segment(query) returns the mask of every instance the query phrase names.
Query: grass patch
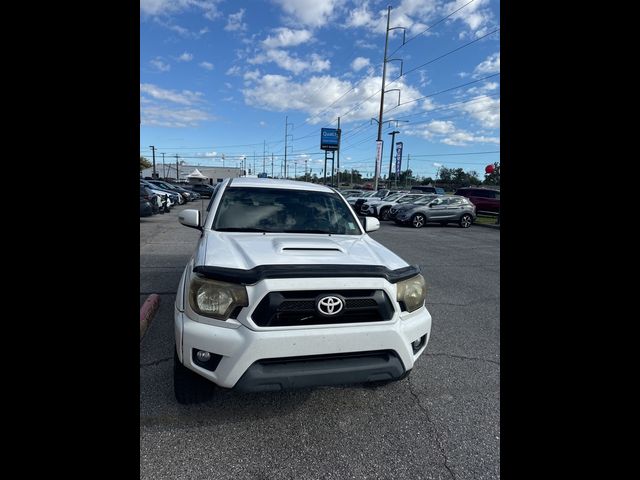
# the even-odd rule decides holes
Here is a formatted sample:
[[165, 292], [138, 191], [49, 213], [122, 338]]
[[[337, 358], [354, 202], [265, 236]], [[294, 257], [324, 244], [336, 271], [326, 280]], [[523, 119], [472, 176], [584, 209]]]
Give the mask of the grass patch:
[[473, 222], [477, 224], [492, 225], [496, 225], [497, 220], [497, 216], [477, 216], [475, 222]]

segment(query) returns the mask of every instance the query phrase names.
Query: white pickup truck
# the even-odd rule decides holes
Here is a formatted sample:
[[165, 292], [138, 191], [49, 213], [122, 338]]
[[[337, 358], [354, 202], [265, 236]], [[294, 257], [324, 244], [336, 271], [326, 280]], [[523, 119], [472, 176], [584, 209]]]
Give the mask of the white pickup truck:
[[426, 285], [418, 267], [410, 265], [366, 234], [380, 227], [378, 219], [367, 217], [362, 225], [351, 207], [335, 189], [309, 183], [269, 179], [235, 178], [226, 180], [216, 187], [205, 216], [198, 210], [182, 210], [178, 221], [202, 232], [194, 254], [184, 270], [175, 301], [175, 342], [174, 387], [178, 403], [191, 403], [208, 400], [214, 393], [216, 386], [244, 391], [273, 391], [324, 385], [388, 382], [405, 378], [427, 346], [431, 328], [431, 317], [425, 306]]

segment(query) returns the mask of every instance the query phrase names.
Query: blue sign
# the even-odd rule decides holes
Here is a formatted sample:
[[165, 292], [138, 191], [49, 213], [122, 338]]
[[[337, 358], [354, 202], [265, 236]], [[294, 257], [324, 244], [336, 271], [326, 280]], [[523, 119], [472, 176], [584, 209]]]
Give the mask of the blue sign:
[[403, 142], [397, 142], [396, 145], [396, 176], [398, 177], [400, 176], [401, 168], [402, 156]]
[[321, 144], [320, 148], [323, 150], [339, 150], [340, 136], [340, 129], [326, 128], [321, 128]]

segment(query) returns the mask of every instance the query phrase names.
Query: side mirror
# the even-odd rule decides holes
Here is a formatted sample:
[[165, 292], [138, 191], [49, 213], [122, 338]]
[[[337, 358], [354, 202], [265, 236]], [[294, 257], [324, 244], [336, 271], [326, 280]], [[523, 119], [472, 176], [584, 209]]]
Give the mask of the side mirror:
[[369, 232], [378, 230], [380, 227], [380, 223], [378, 219], [374, 217], [365, 217], [364, 227], [365, 231], [365, 232]]
[[202, 227], [200, 225], [200, 211], [193, 209], [187, 209], [180, 212], [178, 218], [180, 223], [185, 226], [198, 229], [198, 230], [202, 230]]

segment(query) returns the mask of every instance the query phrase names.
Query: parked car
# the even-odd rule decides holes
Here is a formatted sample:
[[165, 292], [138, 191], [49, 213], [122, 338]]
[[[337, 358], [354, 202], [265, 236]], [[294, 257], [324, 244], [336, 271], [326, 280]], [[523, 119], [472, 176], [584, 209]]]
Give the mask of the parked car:
[[152, 214], [158, 214], [162, 209], [162, 201], [159, 195], [154, 194], [151, 190], [144, 186], [140, 184], [140, 197], [141, 201], [145, 200], [151, 204], [152, 208]]
[[346, 189], [342, 190], [339, 190], [339, 193], [343, 195], [346, 199], [350, 196], [354, 196], [358, 194], [361, 194], [365, 192], [365, 190], [359, 189]]
[[154, 193], [166, 195], [168, 198], [167, 205], [170, 209], [174, 205], [180, 204], [180, 202], [184, 203], [184, 199], [177, 192], [164, 189], [162, 189], [156, 185], [145, 180], [140, 179], [140, 183], [146, 186], [151, 189]]
[[410, 373], [429, 341], [432, 317], [425, 307], [426, 285], [418, 267], [410, 265], [367, 234], [381, 226], [376, 218], [365, 218], [361, 224], [342, 196], [326, 186], [309, 183], [267, 179], [235, 178], [224, 180], [216, 192], [212, 206], [204, 217], [197, 208], [180, 211], [179, 219], [182, 224], [202, 231], [194, 253], [184, 271], [177, 290], [174, 313], [175, 350], [174, 357], [174, 391], [178, 403], [192, 403], [210, 399], [217, 387], [253, 392], [284, 390], [325, 385], [400, 381]]
[[470, 227], [476, 217], [476, 208], [467, 198], [460, 196], [447, 195], [438, 197], [426, 204], [418, 205], [414, 205], [410, 208], [398, 213], [395, 220], [396, 224], [408, 224], [416, 228], [421, 228], [427, 223], [432, 222], [439, 223], [443, 226], [453, 222], [458, 223], [462, 228], [466, 228]]
[[171, 207], [174, 205], [168, 193], [165, 191], [157, 189], [152, 184], [142, 183], [143, 181], [141, 180], [140, 186], [143, 186], [149, 190], [154, 194], [157, 195], [160, 200], [160, 212], [162, 213], [169, 212]]
[[213, 186], [205, 184], [185, 184], [184, 187], [189, 190], [194, 191], [199, 194], [204, 198], [211, 198], [214, 188]]
[[377, 201], [366, 201], [362, 206], [360, 211], [363, 215], [370, 216], [375, 216], [381, 220], [387, 220], [389, 212], [392, 206], [398, 203], [410, 203], [425, 195], [423, 194], [397, 193]]
[[145, 217], [154, 215], [153, 214], [153, 208], [151, 204], [148, 200], [146, 200], [141, 197], [140, 200], [140, 217]]
[[170, 191], [172, 191], [177, 194], [181, 195], [186, 202], [195, 200], [193, 193], [178, 186], [170, 183], [159, 180], [149, 180], [150, 183], [152, 183], [160, 188]]
[[444, 195], [445, 194], [445, 190], [443, 188], [430, 186], [419, 185], [417, 186], [413, 186], [411, 187], [411, 191], [417, 191], [425, 193], [432, 193]]
[[377, 191], [368, 191], [364, 193], [358, 197], [350, 197], [348, 200], [353, 207], [356, 213], [361, 213], [361, 208], [364, 203], [368, 200], [373, 199], [379, 200], [388, 197], [392, 193], [391, 190], [386, 189], [382, 189]]
[[432, 200], [440, 196], [436, 194], [424, 194], [418, 198], [413, 201], [406, 203], [398, 203], [389, 209], [388, 219], [395, 220], [398, 213], [404, 210], [408, 209], [413, 208], [414, 205], [420, 205], [429, 203]]
[[496, 189], [468, 187], [456, 189], [455, 195], [460, 195], [466, 197], [475, 205], [478, 212], [489, 212], [499, 214], [500, 212], [500, 191]]

